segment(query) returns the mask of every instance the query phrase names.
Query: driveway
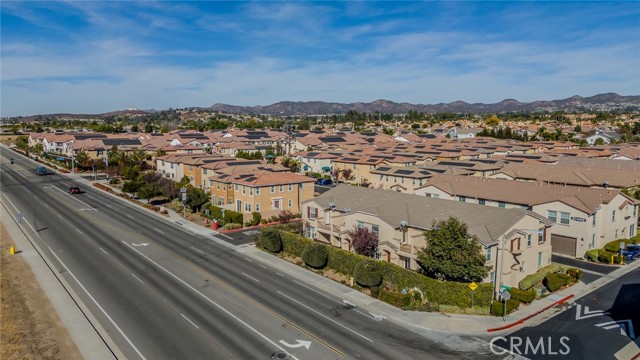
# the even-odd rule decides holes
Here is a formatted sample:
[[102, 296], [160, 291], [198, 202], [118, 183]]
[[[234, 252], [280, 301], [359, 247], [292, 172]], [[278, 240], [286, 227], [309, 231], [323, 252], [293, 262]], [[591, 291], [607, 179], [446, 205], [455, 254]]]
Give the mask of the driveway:
[[577, 268], [583, 271], [583, 275], [581, 281], [587, 284], [599, 278], [604, 275], [616, 270], [619, 266], [612, 265], [598, 264], [594, 263], [584, 260], [580, 260], [559, 255], [553, 254], [552, 257], [552, 262], [561, 264]]

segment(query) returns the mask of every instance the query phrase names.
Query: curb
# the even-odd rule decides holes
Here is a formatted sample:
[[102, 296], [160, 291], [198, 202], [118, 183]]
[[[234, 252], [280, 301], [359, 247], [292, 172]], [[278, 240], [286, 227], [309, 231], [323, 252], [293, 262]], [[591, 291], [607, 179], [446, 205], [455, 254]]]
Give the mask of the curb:
[[559, 305], [567, 301], [576, 295], [571, 294], [547, 306], [512, 323], [504, 326], [495, 328], [487, 329], [487, 332], [492, 332], [504, 330], [524, 323], [527, 320], [545, 311], [554, 306]]

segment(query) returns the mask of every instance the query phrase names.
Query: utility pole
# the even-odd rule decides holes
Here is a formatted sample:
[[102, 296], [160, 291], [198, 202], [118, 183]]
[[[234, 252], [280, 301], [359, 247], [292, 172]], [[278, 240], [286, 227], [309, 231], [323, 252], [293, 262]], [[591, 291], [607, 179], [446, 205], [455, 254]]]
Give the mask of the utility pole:
[[70, 143], [71, 157], [71, 171], [73, 175], [75, 172], [75, 162], [74, 157], [73, 142]]
[[108, 171], [109, 171], [108, 156], [108, 149], [105, 150], [106, 157], [105, 155], [106, 170], [106, 178], [107, 182], [109, 180], [109, 176]]

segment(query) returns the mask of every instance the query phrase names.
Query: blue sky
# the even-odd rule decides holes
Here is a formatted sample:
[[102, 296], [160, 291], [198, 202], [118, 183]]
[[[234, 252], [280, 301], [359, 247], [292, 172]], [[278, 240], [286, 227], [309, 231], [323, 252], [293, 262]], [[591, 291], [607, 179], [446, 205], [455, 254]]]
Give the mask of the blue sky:
[[574, 95], [589, 96], [606, 92], [640, 95], [640, 2], [287, 2], [265, 1], [253, 2], [83, 1], [1, 1], [1, 117], [63, 112], [78, 113], [98, 113], [129, 108], [162, 109], [219, 104], [266, 105], [280, 101], [370, 102], [378, 99], [423, 104], [458, 101], [494, 103], [509, 98], [525, 101], [566, 98]]

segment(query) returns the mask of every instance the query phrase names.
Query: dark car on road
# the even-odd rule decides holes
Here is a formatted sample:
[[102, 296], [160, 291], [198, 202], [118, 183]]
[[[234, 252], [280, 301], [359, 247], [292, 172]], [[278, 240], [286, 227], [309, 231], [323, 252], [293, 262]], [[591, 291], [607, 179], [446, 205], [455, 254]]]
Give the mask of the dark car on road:
[[47, 169], [43, 166], [38, 166], [35, 171], [37, 175], [47, 175]]
[[71, 186], [73, 187], [69, 187], [68, 192], [71, 194], [80, 194], [81, 192], [80, 188], [77, 186]]
[[637, 259], [640, 255], [640, 245], [638, 244], [630, 244], [622, 251], [622, 255], [624, 256], [626, 260], [632, 260]]
[[333, 184], [332, 180], [330, 179], [317, 179], [315, 183], [318, 185], [325, 186], [332, 186]]

